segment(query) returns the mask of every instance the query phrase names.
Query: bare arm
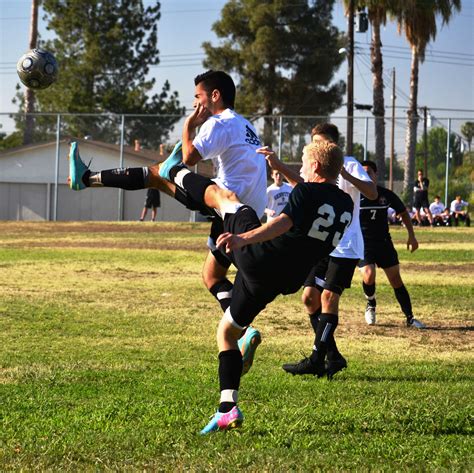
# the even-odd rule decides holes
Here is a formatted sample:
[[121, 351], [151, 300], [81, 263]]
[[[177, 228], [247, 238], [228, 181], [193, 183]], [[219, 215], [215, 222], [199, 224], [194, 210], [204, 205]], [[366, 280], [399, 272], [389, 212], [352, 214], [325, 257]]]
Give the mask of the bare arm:
[[378, 195], [377, 188], [375, 183], [371, 181], [363, 181], [353, 176], [346, 171], [344, 167], [341, 170], [341, 176], [352, 184], [366, 197], [371, 200], [377, 199]]
[[196, 135], [196, 131], [197, 127], [203, 124], [211, 115], [209, 111], [201, 105], [197, 105], [193, 112], [186, 120], [183, 128], [182, 139], [182, 145], [183, 163], [191, 166], [196, 164], [203, 158], [193, 144], [193, 141]]
[[264, 155], [270, 168], [276, 170], [282, 174], [293, 188], [299, 183], [304, 182], [300, 175], [293, 170], [288, 166], [280, 161], [277, 157], [274, 151], [267, 147], [261, 147], [256, 152]]
[[414, 252], [418, 249], [419, 245], [415, 236], [414, 231], [414, 230], [411, 219], [407, 211], [404, 211], [399, 214], [407, 230], [408, 234], [407, 246], [407, 250], [410, 250], [410, 252]]
[[224, 233], [219, 236], [217, 240], [217, 247], [220, 248], [224, 245], [227, 253], [253, 243], [263, 242], [274, 238], [281, 235], [290, 229], [294, 225], [292, 220], [287, 214], [281, 214], [270, 222], [250, 231], [237, 235], [230, 233]]

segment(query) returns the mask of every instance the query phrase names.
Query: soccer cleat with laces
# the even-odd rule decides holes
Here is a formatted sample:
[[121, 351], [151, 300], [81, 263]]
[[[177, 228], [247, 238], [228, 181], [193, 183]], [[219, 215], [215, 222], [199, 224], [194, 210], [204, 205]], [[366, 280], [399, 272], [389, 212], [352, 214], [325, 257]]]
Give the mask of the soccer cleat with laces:
[[250, 369], [253, 363], [254, 358], [256, 350], [258, 346], [261, 342], [261, 335], [259, 331], [253, 327], [249, 326], [242, 337], [238, 340], [238, 345], [242, 355], [243, 367], [242, 372], [242, 376], [246, 374]]
[[413, 327], [419, 329], [425, 329], [426, 327], [426, 325], [413, 317], [409, 318], [407, 318], [407, 327]]
[[376, 321], [376, 312], [375, 307], [373, 307], [369, 305], [367, 305], [365, 313], [365, 319], [367, 324], [370, 325], [375, 325]]
[[72, 142], [70, 147], [69, 158], [69, 187], [73, 190], [81, 190], [87, 187], [84, 183], [82, 179], [85, 173], [89, 170], [89, 166], [84, 163], [80, 157], [79, 153], [78, 142]]
[[341, 355], [340, 357], [334, 360], [328, 360], [326, 364], [327, 377], [330, 381], [334, 376], [334, 375], [343, 369], [347, 368], [347, 362], [345, 358]]
[[165, 161], [161, 163], [159, 170], [159, 175], [166, 180], [170, 181], [170, 171], [173, 167], [181, 165], [184, 166], [182, 162], [182, 142], [178, 141], [174, 147], [171, 153]]
[[306, 357], [299, 362], [291, 364], [285, 364], [282, 366], [283, 370], [293, 375], [298, 375], [311, 374], [320, 378], [326, 374], [326, 369], [323, 361], [319, 362], [314, 362], [308, 357]]
[[201, 435], [204, 435], [222, 430], [230, 430], [241, 426], [244, 418], [242, 413], [238, 407], [239, 406], [234, 406], [229, 412], [225, 413], [217, 412], [214, 414], [209, 422], [200, 432]]

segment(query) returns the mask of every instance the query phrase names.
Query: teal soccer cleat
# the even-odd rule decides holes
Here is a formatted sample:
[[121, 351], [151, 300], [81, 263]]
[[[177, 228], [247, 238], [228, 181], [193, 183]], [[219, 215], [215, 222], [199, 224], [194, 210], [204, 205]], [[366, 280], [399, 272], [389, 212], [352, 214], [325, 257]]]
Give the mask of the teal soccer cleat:
[[250, 369], [253, 363], [254, 358], [256, 350], [258, 346], [261, 342], [261, 335], [259, 331], [253, 327], [249, 326], [243, 336], [239, 339], [238, 344], [240, 351], [241, 351], [243, 363], [242, 376], [246, 374]]
[[174, 147], [171, 153], [167, 159], [160, 165], [159, 171], [159, 175], [166, 180], [170, 181], [170, 173], [169, 175], [171, 169], [176, 166], [183, 165], [182, 160], [182, 142], [178, 141]]
[[239, 406], [234, 406], [230, 411], [226, 413], [216, 412], [212, 417], [208, 424], [201, 430], [200, 434], [204, 435], [222, 430], [230, 430], [241, 426], [244, 418], [242, 413], [238, 407]]
[[85, 173], [89, 170], [89, 166], [84, 163], [80, 157], [79, 153], [78, 142], [72, 142], [70, 147], [69, 158], [69, 187], [73, 190], [81, 190], [87, 187], [84, 183], [82, 179]]

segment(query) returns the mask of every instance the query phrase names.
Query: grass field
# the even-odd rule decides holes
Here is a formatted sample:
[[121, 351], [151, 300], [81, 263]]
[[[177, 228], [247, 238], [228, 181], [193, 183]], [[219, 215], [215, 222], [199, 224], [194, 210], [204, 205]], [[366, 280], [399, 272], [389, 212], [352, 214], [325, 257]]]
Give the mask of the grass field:
[[402, 274], [412, 297], [416, 316], [428, 325], [427, 331], [407, 330], [394, 296], [381, 272], [378, 278], [378, 325], [367, 327], [363, 314], [365, 305], [358, 273], [342, 299], [338, 340], [350, 366], [332, 381], [310, 377], [292, 377], [283, 372], [280, 364], [301, 359], [301, 352], [309, 353], [313, 341], [308, 321], [299, 302], [300, 295], [279, 298], [256, 319], [264, 339], [251, 372], [241, 382], [240, 405], [246, 417], [242, 430], [202, 437], [198, 433], [218, 404], [218, 388], [215, 331], [220, 314], [217, 304], [201, 285], [200, 272], [205, 253], [207, 224], [93, 223], [28, 223], [2, 222], [0, 226], [0, 470], [250, 471], [380, 470], [389, 471], [473, 471], [473, 327], [474, 231], [466, 228], [422, 229], [417, 233], [421, 249], [410, 255], [404, 247], [405, 232], [400, 228], [392, 231], [402, 264]]

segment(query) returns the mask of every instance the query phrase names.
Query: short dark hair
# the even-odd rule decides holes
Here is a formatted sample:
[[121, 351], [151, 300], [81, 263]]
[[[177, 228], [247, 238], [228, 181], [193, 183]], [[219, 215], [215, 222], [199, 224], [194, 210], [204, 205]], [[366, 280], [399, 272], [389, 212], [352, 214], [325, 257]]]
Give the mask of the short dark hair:
[[364, 166], [370, 167], [376, 174], [377, 172], [377, 168], [376, 163], [370, 160], [366, 160], [362, 162], [361, 165]]
[[317, 135], [321, 135], [325, 137], [330, 141], [337, 144], [339, 140], [339, 132], [338, 128], [334, 124], [328, 123], [321, 123], [314, 126], [311, 132], [311, 137]]
[[440, 199], [442, 198], [438, 195], [436, 195], [435, 194], [434, 199]]
[[194, 82], [196, 86], [201, 83], [203, 87], [210, 96], [213, 90], [218, 90], [222, 97], [224, 105], [229, 108], [234, 108], [236, 91], [235, 85], [231, 77], [227, 73], [220, 71], [208, 70], [208, 71], [195, 77]]
[[417, 173], [420, 172], [423, 174], [423, 172], [424, 174], [423, 169], [419, 169], [418, 168]]

